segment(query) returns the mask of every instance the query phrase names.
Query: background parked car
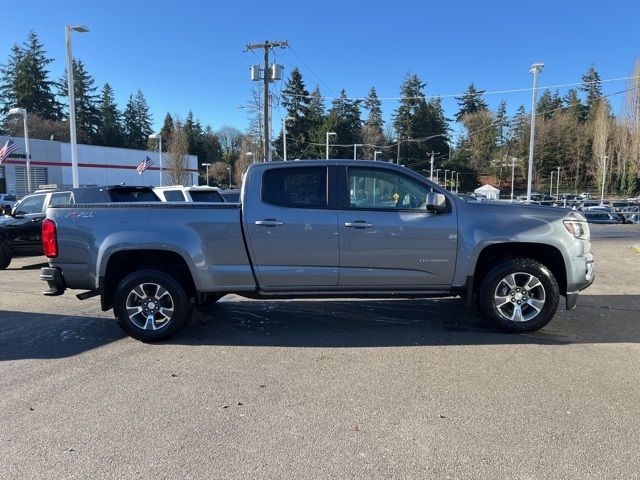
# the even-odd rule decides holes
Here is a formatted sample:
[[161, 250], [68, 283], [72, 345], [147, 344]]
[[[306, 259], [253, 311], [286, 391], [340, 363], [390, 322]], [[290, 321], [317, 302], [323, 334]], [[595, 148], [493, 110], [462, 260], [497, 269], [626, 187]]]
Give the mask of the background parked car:
[[604, 211], [590, 210], [588, 211], [584, 211], [583, 214], [586, 218], [588, 223], [599, 224], [618, 224], [622, 223], [620, 219], [614, 214]]
[[8, 207], [9, 209], [13, 208], [14, 205], [17, 200], [17, 198], [15, 195], [6, 193], [0, 193], [0, 210], [1, 210]]
[[187, 187], [180, 185], [173, 185], [175, 186], [155, 187], [154, 191], [163, 202], [190, 202], [221, 203], [225, 201], [218, 188], [205, 186], [193, 186]]
[[127, 202], [160, 202], [159, 198], [154, 193], [152, 187], [144, 186], [128, 186], [117, 185], [111, 186], [84, 187], [65, 190], [45, 190], [37, 191], [24, 197], [15, 204], [10, 214], [0, 217], [0, 270], [7, 268], [14, 257], [37, 256], [42, 255], [41, 232], [41, 223], [45, 216], [46, 209], [50, 206], [58, 206], [72, 204]]

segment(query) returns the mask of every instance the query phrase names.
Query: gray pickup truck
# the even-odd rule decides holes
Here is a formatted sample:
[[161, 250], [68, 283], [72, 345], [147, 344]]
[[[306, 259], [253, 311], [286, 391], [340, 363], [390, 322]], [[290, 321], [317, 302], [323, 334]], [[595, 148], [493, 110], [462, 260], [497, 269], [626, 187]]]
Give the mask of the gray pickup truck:
[[67, 288], [87, 290], [78, 299], [100, 295], [102, 310], [113, 308], [118, 323], [131, 336], [144, 341], [164, 340], [187, 323], [194, 305], [213, 303], [229, 292], [252, 298], [280, 299], [310, 297], [428, 297], [461, 296], [469, 306], [476, 304], [486, 319], [511, 332], [529, 332], [545, 326], [555, 314], [561, 295], [565, 297], [567, 309], [575, 306], [579, 292], [593, 283], [594, 273], [588, 226], [582, 214], [558, 208], [502, 203], [475, 203], [464, 201], [409, 169], [383, 162], [310, 160], [253, 164], [246, 173], [239, 203], [201, 204], [192, 203], [72, 205], [49, 208], [43, 226], [43, 247], [50, 266], [41, 270], [41, 278], [49, 284], [45, 295], [61, 295]]

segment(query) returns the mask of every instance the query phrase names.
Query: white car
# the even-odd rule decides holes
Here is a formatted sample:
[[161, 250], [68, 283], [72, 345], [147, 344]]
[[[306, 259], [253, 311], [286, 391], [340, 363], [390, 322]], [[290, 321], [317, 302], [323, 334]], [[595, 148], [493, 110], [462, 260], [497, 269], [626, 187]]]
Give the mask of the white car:
[[220, 193], [218, 188], [205, 186], [193, 186], [187, 187], [180, 185], [170, 186], [154, 187], [154, 191], [163, 202], [186, 202], [191, 203], [195, 202], [216, 203], [224, 203], [225, 201]]

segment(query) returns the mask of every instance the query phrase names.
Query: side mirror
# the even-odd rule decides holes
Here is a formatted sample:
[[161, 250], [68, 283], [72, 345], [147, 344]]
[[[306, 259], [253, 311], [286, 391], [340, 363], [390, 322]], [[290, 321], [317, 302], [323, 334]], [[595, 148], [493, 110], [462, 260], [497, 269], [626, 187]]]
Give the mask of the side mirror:
[[426, 199], [425, 203], [426, 205], [426, 211], [434, 213], [443, 213], [447, 211], [447, 203], [445, 194], [431, 192], [426, 195]]
[[11, 210], [12, 210], [11, 206], [7, 205], [3, 205], [5, 206], [1, 206], [0, 211], [0, 215], [11, 215]]

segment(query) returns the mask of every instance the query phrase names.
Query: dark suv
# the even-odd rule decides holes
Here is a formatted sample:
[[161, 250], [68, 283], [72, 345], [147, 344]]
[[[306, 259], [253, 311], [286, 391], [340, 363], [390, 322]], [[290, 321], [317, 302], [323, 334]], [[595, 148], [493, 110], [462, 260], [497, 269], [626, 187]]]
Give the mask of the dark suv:
[[0, 270], [7, 268], [14, 257], [35, 256], [42, 255], [41, 232], [41, 223], [45, 216], [46, 209], [50, 206], [59, 206], [73, 204], [79, 204], [125, 202], [159, 202], [160, 200], [150, 186], [133, 186], [114, 185], [108, 186], [83, 187], [64, 190], [45, 190], [37, 191], [22, 198], [11, 210], [5, 208], [4, 215], [0, 217]]

